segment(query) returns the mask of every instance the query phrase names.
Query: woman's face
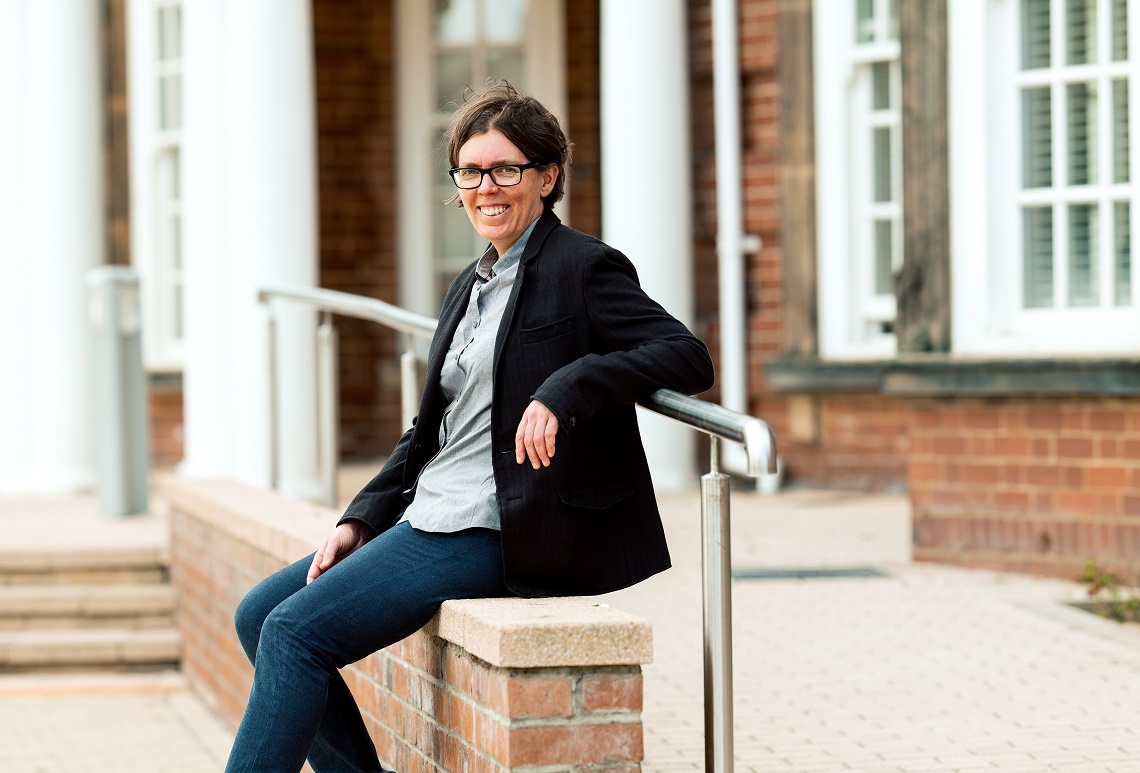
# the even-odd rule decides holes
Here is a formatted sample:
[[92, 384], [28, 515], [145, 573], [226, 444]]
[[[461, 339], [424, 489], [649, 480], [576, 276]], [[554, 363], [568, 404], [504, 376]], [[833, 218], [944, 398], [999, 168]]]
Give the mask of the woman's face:
[[[543, 198], [552, 192], [559, 170], [555, 164], [543, 168], [523, 170], [520, 184], [501, 187], [495, 184], [489, 173], [485, 174], [478, 188], [460, 190], [460, 200], [475, 230], [484, 238], [491, 242], [501, 257], [507, 250], [543, 211]], [[457, 166], [487, 169], [505, 165], [520, 165], [534, 160], [526, 157], [500, 131], [492, 130], [471, 137], [460, 147]]]

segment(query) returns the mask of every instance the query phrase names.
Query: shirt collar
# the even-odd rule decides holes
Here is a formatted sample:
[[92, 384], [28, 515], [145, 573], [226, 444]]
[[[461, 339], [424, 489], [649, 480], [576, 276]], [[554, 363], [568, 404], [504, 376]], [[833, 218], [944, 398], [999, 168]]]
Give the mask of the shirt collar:
[[489, 245], [487, 249], [481, 257], [476, 268], [476, 272], [480, 278], [486, 281], [496, 274], [501, 274], [518, 263], [530, 236], [541, 216], [540, 214], [528, 227], [511, 246], [502, 257], [498, 257], [497, 253], [493, 245]]

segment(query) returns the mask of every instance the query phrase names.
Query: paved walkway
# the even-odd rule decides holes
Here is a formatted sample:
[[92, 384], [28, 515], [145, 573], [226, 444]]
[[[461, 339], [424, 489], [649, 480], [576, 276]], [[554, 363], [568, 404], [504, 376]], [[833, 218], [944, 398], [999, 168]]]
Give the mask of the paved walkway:
[[[1081, 598], [1081, 587], [1069, 582], [909, 563], [909, 521], [905, 498], [791, 491], [771, 498], [737, 493], [732, 502], [734, 564], [739, 568], [877, 567], [887, 576], [845, 579], [739, 580], [733, 583], [737, 770], [742, 772], [1049, 771], [1140, 773], [1140, 632], [1070, 609], [1061, 602]], [[0, 677], [0, 768], [7, 773], [220, 772], [231, 737], [173, 674], [99, 679]], [[675, 569], [602, 600], [648, 618], [654, 623], [656, 662], [645, 668], [646, 773], [703, 770], [702, 721], [699, 503], [695, 494], [662, 498]], [[79, 499], [66, 508], [56, 501], [34, 508], [0, 500], [0, 546], [10, 547], [21, 540], [54, 539], [62, 517], [92, 540], [149, 540], [162, 529], [156, 517], [109, 523]], [[37, 512], [57, 519], [47, 531], [28, 520]]]

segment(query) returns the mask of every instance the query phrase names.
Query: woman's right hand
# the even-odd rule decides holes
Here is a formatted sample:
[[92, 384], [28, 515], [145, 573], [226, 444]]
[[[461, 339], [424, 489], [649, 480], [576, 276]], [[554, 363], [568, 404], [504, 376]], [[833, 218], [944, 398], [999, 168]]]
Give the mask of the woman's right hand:
[[338, 525], [317, 551], [307, 575], [306, 584], [310, 583], [337, 563], [364, 545], [373, 535], [372, 529], [362, 521], [350, 520]]

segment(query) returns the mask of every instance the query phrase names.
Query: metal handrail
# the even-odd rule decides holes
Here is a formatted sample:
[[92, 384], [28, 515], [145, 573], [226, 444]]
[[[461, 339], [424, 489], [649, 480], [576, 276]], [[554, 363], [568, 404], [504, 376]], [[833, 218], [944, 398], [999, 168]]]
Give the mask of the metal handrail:
[[[705, 716], [705, 769], [711, 773], [732, 773], [734, 768], [731, 619], [730, 478], [718, 470], [718, 442], [721, 438], [744, 446], [749, 475], [774, 474], [777, 469], [776, 441], [770, 428], [763, 420], [667, 389], [659, 389], [637, 402], [640, 407], [675, 420], [710, 436], [710, 472], [701, 477], [702, 511]], [[269, 372], [270, 450], [272, 486], [276, 487], [276, 335], [271, 300], [280, 299], [303, 303], [322, 313], [317, 339], [320, 460], [326, 504], [336, 507], [337, 451], [336, 447], [337, 341], [331, 318], [332, 313], [373, 321], [410, 335], [429, 339], [436, 331], [438, 320], [379, 300], [337, 291], [304, 287], [265, 286], [257, 292], [258, 301], [266, 310]], [[411, 346], [401, 357], [401, 397], [404, 426], [410, 426], [419, 391], [419, 360]]]

